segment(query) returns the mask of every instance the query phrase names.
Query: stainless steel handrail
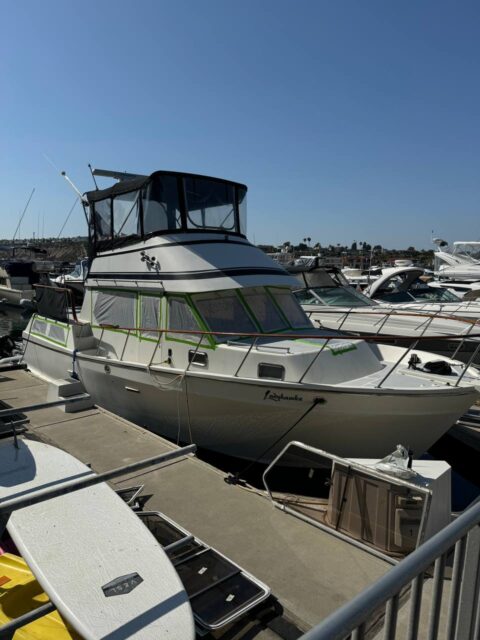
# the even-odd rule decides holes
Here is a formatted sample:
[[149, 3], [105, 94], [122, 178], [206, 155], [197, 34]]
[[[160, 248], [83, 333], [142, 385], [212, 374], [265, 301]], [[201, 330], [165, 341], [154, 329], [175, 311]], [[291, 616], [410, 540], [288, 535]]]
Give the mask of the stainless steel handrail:
[[[480, 500], [464, 512], [454, 521], [423, 544], [373, 584], [329, 616], [325, 620], [302, 636], [302, 640], [343, 640], [352, 634], [359, 639], [363, 638], [369, 622], [377, 611], [390, 602], [389, 609], [393, 614], [399, 607], [398, 596], [405, 587], [412, 584], [410, 599], [413, 605], [410, 610], [408, 639], [413, 640], [419, 638], [419, 614], [422, 595], [423, 572], [435, 564], [432, 593], [432, 603], [428, 639], [435, 640], [438, 636], [438, 613], [441, 602], [445, 558], [451, 549], [455, 546], [448, 615], [447, 628], [449, 640], [473, 640], [480, 623], [480, 612], [478, 608], [478, 596], [480, 572], [478, 553], [480, 541]], [[396, 624], [389, 633], [388, 638], [396, 638]], [[467, 571], [471, 574], [469, 580], [463, 580]], [[462, 590], [468, 597], [461, 597]], [[459, 607], [463, 607], [460, 616]]]

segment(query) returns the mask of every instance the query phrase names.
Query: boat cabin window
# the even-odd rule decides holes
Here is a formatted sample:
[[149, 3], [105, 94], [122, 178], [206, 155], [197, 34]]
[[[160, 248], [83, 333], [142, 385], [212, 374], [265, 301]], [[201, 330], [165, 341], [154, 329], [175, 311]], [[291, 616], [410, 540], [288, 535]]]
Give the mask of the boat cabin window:
[[93, 298], [92, 302], [93, 306], [93, 319], [96, 325], [101, 326], [109, 326], [113, 328], [131, 329], [136, 327], [136, 293], [127, 291], [98, 290], [94, 290], [92, 294]]
[[187, 229], [223, 229], [229, 231], [235, 231], [236, 223], [235, 191], [233, 185], [221, 181], [192, 177], [185, 177], [185, 188], [187, 211]]
[[237, 187], [237, 196], [239, 216], [239, 230], [240, 234], [245, 235], [247, 234], [247, 213], [246, 204], [247, 200], [246, 197], [247, 191], [245, 188]]
[[102, 200], [95, 203], [94, 213], [95, 225], [95, 234], [97, 242], [111, 239], [111, 200], [110, 198]]
[[180, 229], [182, 225], [178, 189], [178, 182], [176, 176], [162, 176], [161, 179], [152, 180], [143, 191], [142, 197], [144, 234], [149, 235], [156, 232]]
[[[239, 298], [234, 291], [208, 294], [197, 294], [194, 298], [195, 305], [209, 328], [212, 331], [239, 333], [256, 333], [258, 330]], [[235, 336], [220, 336], [214, 336], [217, 342], [224, 342], [234, 339]]]
[[312, 327], [311, 323], [297, 300], [289, 289], [269, 287], [268, 289], [270, 293], [286, 318], [292, 328], [299, 328]]
[[139, 209], [139, 191], [119, 195], [113, 198], [113, 230], [115, 238], [122, 238], [134, 235], [141, 236]]
[[[168, 329], [176, 331], [198, 331], [202, 330], [198, 323], [193, 311], [186, 299], [182, 297], [168, 297]], [[171, 333], [167, 334], [167, 339], [186, 341], [197, 345], [200, 336], [198, 334], [184, 333]], [[206, 336], [203, 341], [207, 342]]]
[[157, 340], [159, 336], [159, 331], [151, 331], [160, 328], [160, 310], [161, 298], [151, 295], [142, 295], [140, 298], [140, 336]]
[[271, 298], [267, 293], [264, 288], [243, 290], [241, 295], [252, 312], [255, 318], [264, 332], [273, 332], [288, 329], [288, 325]]

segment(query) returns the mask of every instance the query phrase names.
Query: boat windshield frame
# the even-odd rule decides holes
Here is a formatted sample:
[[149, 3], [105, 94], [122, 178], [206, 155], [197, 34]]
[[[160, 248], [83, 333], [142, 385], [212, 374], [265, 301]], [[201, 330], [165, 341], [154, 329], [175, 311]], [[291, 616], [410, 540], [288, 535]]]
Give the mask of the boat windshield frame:
[[213, 233], [246, 238], [246, 203], [247, 187], [243, 184], [223, 179], [195, 174], [164, 171], [157, 171], [150, 175], [126, 179], [106, 189], [92, 191], [85, 194], [88, 210], [90, 255], [94, 255], [161, 235], [184, 233], [190, 234]]

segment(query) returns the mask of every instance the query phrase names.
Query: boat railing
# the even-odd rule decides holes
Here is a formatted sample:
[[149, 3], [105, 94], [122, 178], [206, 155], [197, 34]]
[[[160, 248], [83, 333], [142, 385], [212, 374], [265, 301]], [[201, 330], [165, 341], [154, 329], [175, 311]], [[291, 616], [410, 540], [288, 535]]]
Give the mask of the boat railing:
[[[405, 342], [410, 341], [409, 345], [403, 351], [391, 366], [386, 365], [386, 373], [375, 388], [381, 388], [392, 374], [413, 350], [421, 346], [422, 341], [432, 339], [426, 333], [434, 317], [430, 317], [430, 322], [425, 323], [421, 334], [417, 336], [400, 336], [392, 334], [358, 335], [332, 333], [328, 334], [306, 333], [275, 333], [230, 332], [178, 329], [148, 329], [149, 333], [158, 335], [147, 365], [147, 369], [167, 363], [171, 365], [171, 356], [161, 362], [156, 362], [155, 359], [161, 344], [161, 339], [163, 334], [187, 336], [192, 336], [192, 347], [184, 373], [190, 370], [192, 364], [198, 364], [196, 357], [202, 344], [206, 337], [226, 339], [226, 343], [232, 346], [236, 345], [234, 340], [245, 339], [251, 340], [248, 346], [244, 343], [237, 343], [247, 349], [236, 369], [233, 376], [238, 377], [253, 350], [258, 352], [268, 347], [289, 353], [291, 349], [285, 346], [265, 345], [259, 344], [259, 340], [264, 339], [272, 340], [273, 338], [291, 340], [305, 339], [312, 340], [321, 340], [319, 348], [305, 368], [296, 383], [300, 385], [326, 348], [331, 346], [332, 341], [346, 341], [350, 342], [363, 340], [370, 343], [379, 343], [397, 340], [399, 337]], [[455, 355], [467, 340], [475, 341], [476, 347], [466, 363], [458, 363], [462, 370], [457, 376], [454, 386], [458, 386], [480, 351], [480, 333], [471, 333], [476, 324], [472, 324], [467, 336], [463, 334], [457, 336], [447, 335], [434, 336], [436, 340], [441, 341], [456, 339], [462, 342], [455, 352]], [[101, 332], [97, 345], [97, 355], [100, 355], [105, 331], [111, 329], [125, 334], [125, 339], [121, 350], [120, 361], [124, 360], [129, 340], [143, 330], [139, 327], [121, 327], [117, 325], [101, 325]]]
[[315, 320], [322, 327], [321, 319], [311, 317], [315, 314], [338, 316], [341, 318], [339, 324], [335, 326], [335, 330], [341, 331], [348, 320], [357, 315], [362, 315], [366, 318], [370, 319], [374, 319], [374, 326], [378, 325], [376, 332], [378, 335], [384, 329], [389, 321], [406, 317], [419, 319], [419, 323], [416, 327], [416, 330], [421, 330], [426, 323], [429, 327], [436, 320], [442, 320], [455, 321], [459, 325], [464, 324], [467, 334], [471, 326], [477, 326], [480, 330], [480, 321], [473, 318], [458, 316], [447, 313], [442, 309], [429, 312], [417, 310], [402, 310], [393, 308], [380, 310], [375, 310], [370, 307], [353, 307], [346, 309], [340, 309], [333, 307], [326, 308], [322, 307], [317, 310], [307, 311], [308, 319]]
[[[302, 640], [362, 640], [371, 636], [372, 628], [383, 618], [383, 638], [390, 640], [406, 637], [410, 640], [425, 638], [436, 640], [441, 636], [451, 640], [477, 640], [480, 636], [480, 609], [478, 605], [480, 593], [480, 501], [477, 501], [447, 526], [425, 542], [373, 584], [330, 615], [317, 626], [301, 636]], [[445, 589], [446, 567], [452, 565], [449, 589]], [[424, 589], [425, 582], [433, 566], [433, 577], [431, 587]], [[428, 614], [421, 614], [430, 602]], [[399, 625], [399, 613], [404, 613], [404, 617]], [[445, 617], [441, 618], [442, 611]]]

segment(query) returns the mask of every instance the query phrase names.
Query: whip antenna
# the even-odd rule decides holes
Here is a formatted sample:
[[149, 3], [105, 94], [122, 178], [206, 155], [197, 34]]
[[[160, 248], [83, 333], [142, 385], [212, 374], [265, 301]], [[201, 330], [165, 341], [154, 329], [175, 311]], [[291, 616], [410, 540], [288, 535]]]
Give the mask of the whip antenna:
[[89, 169], [95, 186], [96, 190], [99, 190], [98, 185], [96, 181], [94, 171], [93, 171], [90, 163], [89, 162], [88, 167]]

